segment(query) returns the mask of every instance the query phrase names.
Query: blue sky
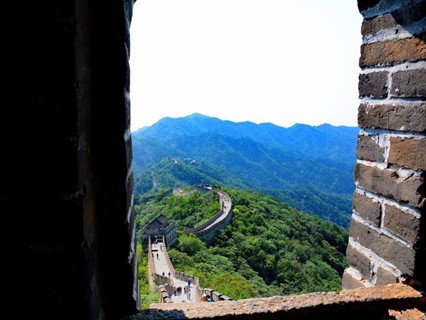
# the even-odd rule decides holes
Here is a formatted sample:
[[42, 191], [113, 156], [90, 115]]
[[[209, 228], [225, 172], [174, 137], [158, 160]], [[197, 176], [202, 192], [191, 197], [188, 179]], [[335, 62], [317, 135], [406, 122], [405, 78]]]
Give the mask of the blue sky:
[[327, 122], [336, 125], [356, 125], [356, 119], [358, 103], [357, 88], [359, 48], [361, 43], [360, 27], [362, 19], [358, 12], [355, 0], [300, 0], [296, 1], [276, 0], [140, 0], [135, 3], [133, 20], [131, 28], [131, 72], [132, 130], [151, 124], [166, 116], [177, 117], [188, 115], [196, 112], [232, 121], [272, 122], [285, 127], [298, 123], [316, 125]]

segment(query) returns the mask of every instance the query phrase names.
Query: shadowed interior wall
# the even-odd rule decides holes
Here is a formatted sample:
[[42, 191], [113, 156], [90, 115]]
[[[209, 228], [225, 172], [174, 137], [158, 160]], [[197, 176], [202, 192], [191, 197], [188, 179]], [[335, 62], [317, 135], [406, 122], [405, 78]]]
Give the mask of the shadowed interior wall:
[[2, 160], [0, 188], [1, 240], [1, 261], [6, 270], [1, 286], [0, 319], [65, 319], [112, 319], [136, 311], [137, 292], [134, 249], [131, 155], [129, 84], [129, 27], [133, 1], [76, 1], [64, 0], [60, 1], [10, 1], [2, 5], [1, 35], [3, 47], [2, 72], [5, 82], [1, 113]]

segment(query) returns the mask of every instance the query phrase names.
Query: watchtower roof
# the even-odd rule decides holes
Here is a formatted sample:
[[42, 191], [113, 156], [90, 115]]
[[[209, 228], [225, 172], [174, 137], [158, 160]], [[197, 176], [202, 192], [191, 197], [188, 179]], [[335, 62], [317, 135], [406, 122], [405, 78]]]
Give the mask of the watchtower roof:
[[151, 226], [155, 225], [166, 226], [170, 224], [172, 222], [170, 221], [169, 221], [167, 217], [162, 214], [159, 214], [148, 223], [147, 226]]

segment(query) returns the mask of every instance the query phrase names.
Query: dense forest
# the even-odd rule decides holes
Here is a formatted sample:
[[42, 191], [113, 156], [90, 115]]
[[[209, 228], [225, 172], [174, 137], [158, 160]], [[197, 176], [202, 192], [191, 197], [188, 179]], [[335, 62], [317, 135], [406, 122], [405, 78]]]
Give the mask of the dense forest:
[[305, 212], [319, 216], [320, 218], [334, 222], [344, 227], [348, 227], [350, 215], [347, 208], [351, 208], [351, 195], [344, 193], [335, 193], [326, 188], [321, 189], [309, 186], [303, 186], [280, 189], [265, 189], [253, 188], [249, 182], [241, 180], [239, 177], [206, 161], [196, 161], [192, 159], [172, 158], [165, 158], [150, 169], [139, 172], [135, 175], [135, 190], [136, 194], [147, 194], [151, 195], [157, 193], [161, 188], [170, 189], [176, 186], [189, 186], [200, 183], [208, 182], [223, 185], [229, 187], [243, 189], [248, 189], [271, 195], [280, 200], [287, 203], [291, 206]]
[[144, 225], [157, 215], [161, 213], [177, 222], [179, 230], [183, 231], [187, 229], [195, 227], [202, 224], [215, 215], [220, 209], [219, 199], [218, 194], [212, 191], [202, 192], [197, 191], [187, 196], [172, 196], [168, 190], [163, 190], [153, 197], [145, 195], [141, 196], [136, 207], [136, 223], [137, 237], [140, 238], [142, 229]]
[[345, 267], [345, 252], [347, 240], [347, 231], [334, 224], [309, 215], [291, 208], [286, 204], [270, 196], [251, 191], [245, 191], [234, 189], [225, 189], [232, 198], [234, 207], [234, 216], [230, 224], [220, 232], [212, 244], [208, 246], [193, 235], [186, 235], [183, 230], [201, 222], [213, 215], [218, 209], [217, 197], [211, 192], [202, 193], [196, 192], [184, 197], [176, 197], [167, 192], [161, 192], [154, 196], [141, 196], [136, 207], [138, 240], [145, 223], [160, 212], [178, 223], [179, 234], [177, 245], [169, 250], [170, 257], [176, 269], [199, 277], [203, 287], [211, 287], [235, 299], [303, 293], [315, 291], [341, 290], [341, 276]]
[[329, 125], [312, 126], [297, 124], [289, 128], [280, 127], [270, 123], [258, 124], [247, 122], [238, 123], [195, 114], [181, 118], [164, 118], [152, 126], [139, 130], [133, 134], [133, 165], [136, 172], [136, 193], [156, 192], [161, 188], [171, 188], [178, 184], [191, 185], [198, 183], [216, 183], [228, 187], [253, 190], [272, 195], [297, 209], [336, 223], [344, 227], [348, 227], [351, 213], [351, 197], [354, 191], [353, 172], [355, 161], [355, 150], [358, 128], [346, 127], [336, 127]]

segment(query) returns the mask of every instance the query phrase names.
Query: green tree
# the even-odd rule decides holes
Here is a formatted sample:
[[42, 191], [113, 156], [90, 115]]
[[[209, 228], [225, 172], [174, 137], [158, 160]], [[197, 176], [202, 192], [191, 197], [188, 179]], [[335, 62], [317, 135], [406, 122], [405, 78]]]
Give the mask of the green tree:
[[198, 252], [202, 250], [206, 250], [206, 248], [205, 243], [195, 236], [193, 235], [181, 235], [178, 242], [177, 249], [185, 253], [190, 256], [192, 256]]

